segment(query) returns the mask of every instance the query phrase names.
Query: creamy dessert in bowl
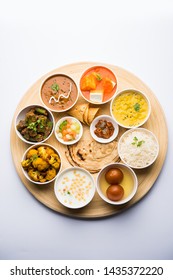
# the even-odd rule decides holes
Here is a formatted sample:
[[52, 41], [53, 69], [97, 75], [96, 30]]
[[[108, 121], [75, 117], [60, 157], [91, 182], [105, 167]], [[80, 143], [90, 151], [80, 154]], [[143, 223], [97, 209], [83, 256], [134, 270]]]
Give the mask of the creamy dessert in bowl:
[[74, 209], [80, 208], [86, 206], [91, 201], [94, 196], [95, 192], [95, 187], [94, 180], [92, 176], [89, 172], [82, 168], [76, 167], [72, 167], [66, 169], [61, 172], [55, 181], [54, 188], [55, 195], [59, 202], [66, 207]]

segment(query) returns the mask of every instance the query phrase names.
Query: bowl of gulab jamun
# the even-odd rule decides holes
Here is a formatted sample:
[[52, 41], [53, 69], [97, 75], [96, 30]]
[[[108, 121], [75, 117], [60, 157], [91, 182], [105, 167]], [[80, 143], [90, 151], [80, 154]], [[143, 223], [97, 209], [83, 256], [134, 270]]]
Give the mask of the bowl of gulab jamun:
[[100, 197], [106, 202], [110, 204], [117, 205], [125, 204], [126, 203], [132, 199], [135, 195], [138, 187], [138, 181], [137, 177], [135, 173], [131, 168], [126, 165], [122, 163], [113, 163], [103, 167], [98, 174], [96, 181], [96, 185], [97, 191]]

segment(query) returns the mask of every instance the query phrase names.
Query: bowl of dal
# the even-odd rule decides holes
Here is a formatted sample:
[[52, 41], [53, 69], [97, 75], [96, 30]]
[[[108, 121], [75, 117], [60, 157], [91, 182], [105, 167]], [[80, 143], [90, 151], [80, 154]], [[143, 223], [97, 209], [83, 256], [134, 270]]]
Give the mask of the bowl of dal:
[[76, 103], [78, 99], [79, 95], [78, 87], [77, 86], [75, 82], [70, 76], [63, 74], [54, 74], [49, 76], [41, 83], [40, 90], [39, 92], [41, 101], [44, 105], [46, 107], [50, 110], [54, 112], [64, 112], [72, 108]]
[[118, 93], [112, 100], [110, 108], [111, 114], [112, 116], [119, 125], [125, 128], [136, 128], [143, 125], [148, 119], [150, 115], [151, 109], [150, 101], [149, 100], [145, 94], [137, 90], [132, 89], [128, 89]]

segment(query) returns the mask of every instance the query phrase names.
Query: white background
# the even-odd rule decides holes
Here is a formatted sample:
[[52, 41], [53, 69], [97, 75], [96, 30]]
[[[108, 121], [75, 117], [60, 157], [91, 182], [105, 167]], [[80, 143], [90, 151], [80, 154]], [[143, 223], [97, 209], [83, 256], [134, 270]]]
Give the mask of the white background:
[[[4, 1], [0, 0], [0, 94], [1, 98], [0, 121], [1, 128], [0, 135], [0, 173], [1, 177], [0, 190], [0, 259], [124, 259], [173, 259], [173, 254], [173, 182], [172, 161], [173, 121], [172, 113], [173, 95], [173, 8], [172, 1], [136, 1], [90, 0], [80, 1], [56, 0]], [[132, 208], [118, 215], [104, 219], [94, 220], [82, 220], [69, 218], [54, 212], [39, 203], [27, 190], [20, 180], [13, 165], [10, 150], [10, 129], [13, 115], [20, 100], [29, 87], [44, 74], [63, 65], [83, 61], [93, 61], [117, 65], [130, 71], [143, 80], [154, 92], [161, 104], [166, 116], [169, 134], [169, 143], [167, 157], [160, 176], [147, 196]]]

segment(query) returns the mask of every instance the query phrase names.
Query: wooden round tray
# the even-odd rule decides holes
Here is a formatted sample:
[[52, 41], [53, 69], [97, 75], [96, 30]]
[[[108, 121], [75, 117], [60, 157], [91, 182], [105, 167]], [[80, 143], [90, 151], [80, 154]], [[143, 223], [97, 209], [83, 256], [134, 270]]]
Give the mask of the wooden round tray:
[[[131, 73], [121, 68], [112, 65], [89, 62], [82, 62], [84, 63], [79, 63], [67, 65], [54, 70], [40, 78], [25, 94], [19, 104], [14, 115], [13, 122], [11, 128], [11, 151], [15, 167], [20, 178], [25, 186], [36, 199], [48, 207], [58, 212], [69, 216], [85, 218], [94, 218], [103, 217], [119, 213], [133, 205], [144, 197], [152, 187], [160, 172], [165, 159], [167, 148], [167, 128], [164, 113], [157, 99], [150, 89], [138, 78]], [[71, 76], [76, 82], [78, 84], [81, 75], [86, 69], [96, 65], [102, 65], [111, 69], [116, 75], [118, 84], [117, 91], [118, 92], [125, 89], [132, 88], [137, 89], [145, 93], [151, 101], [151, 115], [144, 127], [152, 131], [158, 139], [160, 147], [159, 155], [155, 163], [151, 166], [145, 169], [135, 171], [138, 178], [139, 184], [137, 192], [133, 199], [128, 203], [124, 205], [118, 206], [109, 205], [100, 198], [97, 192], [90, 204], [85, 207], [78, 210], [72, 210], [64, 207], [58, 202], [54, 194], [54, 184], [52, 183], [43, 186], [39, 186], [28, 181], [23, 174], [21, 167], [21, 159], [24, 152], [29, 146], [21, 141], [15, 133], [14, 121], [17, 114], [24, 106], [32, 104], [41, 104], [39, 97], [39, 89], [40, 85], [47, 75], [58, 73], [63, 73]], [[66, 146], [64, 146], [57, 141], [54, 135], [46, 142], [56, 147], [60, 151], [62, 158], [62, 169], [70, 167], [70, 165], [66, 158], [65, 153]], [[110, 103], [104, 105], [102, 105], [100, 112], [101, 114], [105, 113], [109, 114], [109, 107]], [[62, 115], [54, 113], [55, 121]], [[82, 98], [81, 96], [78, 101], [81, 102]], [[95, 179], [97, 174], [93, 174]]]

